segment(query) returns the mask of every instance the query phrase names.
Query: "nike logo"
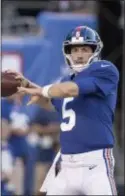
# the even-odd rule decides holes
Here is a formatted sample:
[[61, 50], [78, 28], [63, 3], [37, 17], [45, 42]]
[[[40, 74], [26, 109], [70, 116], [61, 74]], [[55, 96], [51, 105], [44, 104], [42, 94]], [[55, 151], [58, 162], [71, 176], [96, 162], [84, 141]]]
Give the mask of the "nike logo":
[[110, 64], [102, 64], [101, 67], [105, 67], [112, 66]]
[[90, 170], [95, 169], [93, 168], [97, 167], [97, 165], [92, 165], [94, 166], [90, 166], [89, 169]]

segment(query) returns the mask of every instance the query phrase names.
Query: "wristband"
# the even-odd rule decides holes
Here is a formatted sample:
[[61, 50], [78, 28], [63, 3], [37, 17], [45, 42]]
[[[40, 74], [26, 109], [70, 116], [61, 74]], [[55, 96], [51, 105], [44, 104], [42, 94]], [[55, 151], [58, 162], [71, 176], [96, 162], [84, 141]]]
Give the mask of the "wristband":
[[47, 85], [43, 87], [42, 91], [42, 95], [47, 98], [51, 98], [51, 96], [49, 94], [49, 90], [53, 84], [49, 84], [51, 85]]

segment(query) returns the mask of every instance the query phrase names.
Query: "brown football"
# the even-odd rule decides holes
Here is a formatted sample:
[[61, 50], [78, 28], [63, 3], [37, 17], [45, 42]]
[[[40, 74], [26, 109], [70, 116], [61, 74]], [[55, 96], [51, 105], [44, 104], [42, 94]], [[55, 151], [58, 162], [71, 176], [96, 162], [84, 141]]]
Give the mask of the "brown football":
[[4, 97], [10, 96], [16, 93], [17, 91], [17, 87], [21, 86], [21, 80], [19, 80], [15, 79], [15, 74], [11, 73], [3, 72], [1, 74], [1, 96]]

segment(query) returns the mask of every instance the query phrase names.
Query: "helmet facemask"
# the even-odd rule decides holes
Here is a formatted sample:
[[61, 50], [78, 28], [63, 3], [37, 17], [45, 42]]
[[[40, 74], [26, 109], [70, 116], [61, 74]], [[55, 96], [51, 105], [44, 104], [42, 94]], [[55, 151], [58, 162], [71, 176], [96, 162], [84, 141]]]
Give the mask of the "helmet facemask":
[[[75, 72], [80, 72], [85, 69], [89, 67], [90, 63], [96, 61], [100, 58], [100, 53], [103, 46], [101, 41], [98, 45], [96, 44], [90, 44], [92, 43], [88, 44], [89, 43], [85, 44], [76, 44], [78, 45], [74, 44], [64, 43], [63, 49], [63, 53], [66, 61], [69, 65], [71, 70]], [[72, 59], [71, 54], [71, 47], [73, 47], [74, 46], [90, 46], [92, 48], [93, 52], [93, 54], [89, 57], [87, 62], [84, 64], [79, 63], [75, 64]]]

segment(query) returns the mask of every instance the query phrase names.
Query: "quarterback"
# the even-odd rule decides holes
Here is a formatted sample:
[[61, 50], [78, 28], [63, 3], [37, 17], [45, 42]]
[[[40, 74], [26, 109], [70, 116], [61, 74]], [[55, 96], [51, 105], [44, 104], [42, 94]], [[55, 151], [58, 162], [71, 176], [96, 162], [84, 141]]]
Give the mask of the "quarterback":
[[114, 64], [105, 60], [101, 60], [100, 55], [103, 45], [98, 33], [94, 30], [86, 26], [79, 26], [71, 31], [66, 38], [63, 44], [63, 52], [67, 63], [71, 71], [69, 75], [63, 78], [59, 84], [52, 84], [42, 87], [32, 83], [22, 76], [17, 75], [17, 78], [22, 78], [28, 86], [18, 88], [19, 93], [31, 95], [31, 98], [29, 104], [37, 103], [42, 107], [50, 108], [55, 107], [61, 117], [60, 130], [61, 128], [60, 137], [61, 168], [56, 177], [51, 182], [47, 188], [47, 195], [117, 195], [116, 187], [114, 179], [114, 167], [115, 163], [113, 153], [114, 140], [113, 131], [113, 122], [116, 104], [119, 75], [118, 71]]

